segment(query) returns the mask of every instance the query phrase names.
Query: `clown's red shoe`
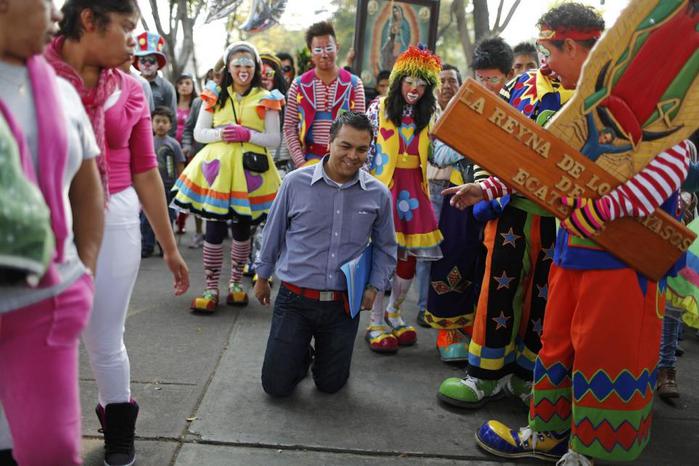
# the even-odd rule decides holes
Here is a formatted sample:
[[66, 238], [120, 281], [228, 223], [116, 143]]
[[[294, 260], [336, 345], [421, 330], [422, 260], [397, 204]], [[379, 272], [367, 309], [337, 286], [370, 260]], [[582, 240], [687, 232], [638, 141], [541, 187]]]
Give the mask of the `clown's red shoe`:
[[399, 347], [399, 341], [393, 334], [390, 328], [382, 325], [372, 325], [368, 327], [365, 338], [368, 343], [371, 350], [380, 353], [394, 353], [398, 351]]
[[226, 301], [228, 305], [239, 306], [246, 306], [248, 303], [248, 296], [246, 291], [241, 284], [237, 282], [229, 283], [229, 291]]
[[218, 290], [208, 289], [200, 296], [195, 297], [190, 306], [192, 310], [202, 312], [214, 312], [218, 306], [219, 301], [219, 297]]
[[385, 314], [385, 323], [391, 328], [391, 332], [398, 341], [399, 346], [410, 346], [415, 344], [417, 339], [417, 335], [415, 327], [405, 324], [401, 316], [400, 312], [387, 312]]

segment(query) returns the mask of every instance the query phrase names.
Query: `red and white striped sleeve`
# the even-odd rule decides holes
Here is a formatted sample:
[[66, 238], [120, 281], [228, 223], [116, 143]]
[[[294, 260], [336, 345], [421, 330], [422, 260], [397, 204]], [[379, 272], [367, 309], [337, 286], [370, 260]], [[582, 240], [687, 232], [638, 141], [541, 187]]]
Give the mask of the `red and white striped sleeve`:
[[627, 216], [644, 217], [649, 215], [679, 189], [687, 176], [690, 152], [687, 142], [686, 140], [660, 153], [640, 172], [601, 198], [609, 206], [610, 220]]
[[295, 81], [291, 85], [287, 93], [286, 106], [283, 128], [284, 137], [295, 167], [301, 167], [305, 161], [305, 157], [299, 137], [298, 118], [298, 106], [297, 99], [298, 87]]
[[358, 79], [358, 83], [355, 91], [355, 95], [354, 106], [352, 110], [356, 112], [363, 113], [366, 111], [366, 107], [365, 92], [362, 80]]
[[490, 176], [484, 180], [479, 182], [483, 192], [483, 200], [493, 200], [503, 196], [510, 193], [510, 188], [506, 185], [498, 178], [494, 176]]

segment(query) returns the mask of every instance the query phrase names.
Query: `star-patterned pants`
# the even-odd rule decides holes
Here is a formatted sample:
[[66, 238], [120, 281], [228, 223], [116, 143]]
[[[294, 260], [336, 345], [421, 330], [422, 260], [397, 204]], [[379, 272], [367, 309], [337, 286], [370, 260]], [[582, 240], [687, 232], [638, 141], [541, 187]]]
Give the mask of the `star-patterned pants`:
[[483, 276], [483, 265], [485, 258], [484, 248], [480, 238], [484, 224], [473, 217], [473, 208], [469, 207], [463, 211], [451, 206], [449, 202], [452, 196], [448, 195], [444, 197], [439, 223], [444, 239], [440, 245], [444, 258], [431, 264], [430, 278], [425, 319], [434, 329], [462, 329], [471, 335], [480, 286]]
[[487, 223], [484, 232], [484, 244], [488, 250], [486, 259], [484, 276], [476, 312], [472, 339], [469, 345], [469, 361], [468, 374], [481, 379], [496, 380], [513, 373], [526, 380], [531, 380], [535, 358], [541, 346], [540, 340], [547, 297], [547, 282], [550, 265], [553, 261], [553, 248], [556, 232], [555, 219], [531, 213], [514, 206], [510, 203], [503, 212], [502, 216]]
[[570, 446], [578, 453], [605, 460], [630, 461], [636, 459], [649, 441], [654, 387], [656, 382], [658, 354], [665, 300], [656, 283], [643, 279], [632, 269], [602, 270], [571, 270], [552, 265], [549, 279], [550, 295], [547, 305], [541, 349], [535, 364], [533, 394], [530, 410], [530, 426], [537, 431], [571, 431]]

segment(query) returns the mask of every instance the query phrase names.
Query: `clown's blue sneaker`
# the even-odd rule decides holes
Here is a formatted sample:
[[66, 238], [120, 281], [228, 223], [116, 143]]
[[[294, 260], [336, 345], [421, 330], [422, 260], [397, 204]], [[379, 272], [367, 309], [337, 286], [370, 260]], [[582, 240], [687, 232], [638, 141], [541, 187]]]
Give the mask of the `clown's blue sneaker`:
[[562, 433], [550, 432], [536, 432], [529, 427], [525, 427], [516, 432], [498, 421], [491, 420], [483, 424], [476, 434], [476, 443], [486, 451], [494, 455], [505, 458], [523, 458], [530, 457], [550, 461], [557, 461], [568, 452], [569, 431]]

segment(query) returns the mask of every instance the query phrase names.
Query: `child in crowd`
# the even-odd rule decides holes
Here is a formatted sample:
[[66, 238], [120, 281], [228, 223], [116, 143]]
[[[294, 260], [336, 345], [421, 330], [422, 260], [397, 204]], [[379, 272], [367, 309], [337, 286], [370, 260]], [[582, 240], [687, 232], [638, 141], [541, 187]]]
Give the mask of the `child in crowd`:
[[[154, 146], [157, 158], [159, 172], [164, 185], [166, 198], [169, 206], [173, 196], [171, 190], [184, 167], [185, 159], [180, 145], [177, 140], [168, 134], [174, 123], [174, 117], [169, 108], [162, 106], [156, 108], [152, 113], [152, 123], [154, 135]], [[144, 258], [153, 255], [155, 244], [155, 236], [148, 220], [142, 211], [141, 217], [142, 251], [140, 255]], [[171, 224], [176, 216], [174, 209], [168, 208]]]

